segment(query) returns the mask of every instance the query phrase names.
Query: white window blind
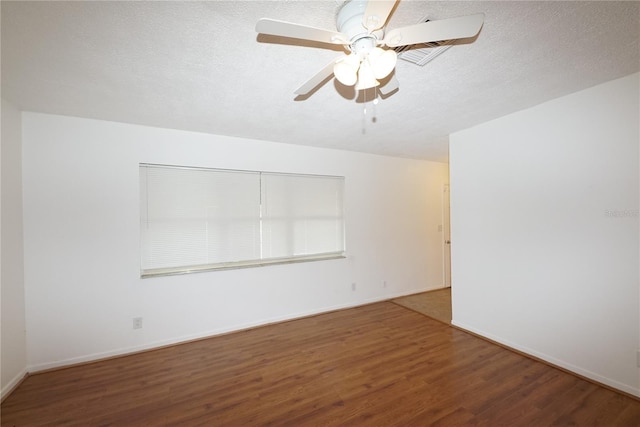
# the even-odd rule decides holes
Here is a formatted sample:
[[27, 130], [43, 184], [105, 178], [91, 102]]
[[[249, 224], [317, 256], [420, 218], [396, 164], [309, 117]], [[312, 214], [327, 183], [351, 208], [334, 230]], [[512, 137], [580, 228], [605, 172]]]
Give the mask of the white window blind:
[[278, 174], [262, 174], [262, 207], [263, 255], [267, 258], [297, 257], [319, 254], [342, 254], [344, 250], [344, 242], [342, 194], [343, 180], [331, 177]]
[[344, 178], [334, 177], [196, 168], [140, 164], [141, 220], [141, 269], [143, 277], [224, 268], [258, 265], [270, 263], [337, 257], [344, 255], [343, 189]]

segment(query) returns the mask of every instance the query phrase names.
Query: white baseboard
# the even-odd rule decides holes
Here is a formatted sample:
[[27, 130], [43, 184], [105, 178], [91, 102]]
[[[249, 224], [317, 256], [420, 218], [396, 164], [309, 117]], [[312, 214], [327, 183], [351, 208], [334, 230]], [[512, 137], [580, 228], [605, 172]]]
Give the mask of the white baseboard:
[[7, 384], [2, 387], [0, 393], [0, 401], [4, 401], [5, 398], [9, 396], [14, 389], [25, 379], [28, 374], [27, 368], [25, 368], [12, 378], [12, 380]]
[[341, 304], [333, 306], [324, 307], [320, 309], [289, 314], [233, 326], [229, 328], [222, 328], [148, 343], [142, 345], [123, 348], [54, 361], [29, 365], [26, 371], [32, 373], [65, 367], [133, 354], [140, 352], [212, 337], [225, 334], [277, 323], [321, 314], [371, 304], [417, 293], [424, 292], [424, 289], [420, 289], [403, 293], [382, 296], [363, 300], [352, 303]]
[[640, 397], [640, 389], [603, 376], [568, 362], [556, 358], [510, 341], [501, 338], [477, 329], [456, 321], [452, 319], [452, 325], [456, 327], [470, 332], [476, 335], [481, 336], [512, 349], [527, 354], [544, 361], [554, 366], [558, 367], [612, 388], [616, 389], [635, 396]]

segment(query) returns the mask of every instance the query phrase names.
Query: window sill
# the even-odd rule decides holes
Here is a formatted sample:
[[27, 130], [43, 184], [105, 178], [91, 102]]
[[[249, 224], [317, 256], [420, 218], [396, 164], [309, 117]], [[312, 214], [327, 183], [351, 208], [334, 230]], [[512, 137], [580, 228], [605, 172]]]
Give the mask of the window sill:
[[346, 258], [345, 253], [333, 253], [327, 254], [305, 256], [290, 258], [277, 258], [265, 260], [243, 261], [226, 263], [211, 265], [210, 264], [185, 267], [152, 269], [142, 271], [140, 277], [143, 279], [148, 278], [196, 273], [238, 269], [260, 267], [275, 265], [298, 263], [307, 262], [340, 259]]

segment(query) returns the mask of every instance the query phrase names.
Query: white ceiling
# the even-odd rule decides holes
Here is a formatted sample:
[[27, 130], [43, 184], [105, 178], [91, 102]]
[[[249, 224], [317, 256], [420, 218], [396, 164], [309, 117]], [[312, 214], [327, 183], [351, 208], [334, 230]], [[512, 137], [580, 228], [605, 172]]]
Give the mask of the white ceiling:
[[486, 16], [483, 28], [474, 43], [456, 45], [422, 68], [401, 60], [395, 69], [401, 90], [375, 105], [365, 104], [349, 98], [349, 92], [331, 79], [305, 100], [296, 100], [292, 91], [340, 54], [336, 49], [302, 41], [257, 35], [253, 27], [261, 16], [334, 30], [338, 1], [285, 1], [131, 2], [2, 2], [2, 96], [24, 110], [93, 118], [281, 142], [442, 161], [448, 158], [448, 134], [597, 84], [636, 72], [640, 69], [640, 2], [565, 2], [545, 1], [523, 2], [421, 1], [401, 0], [388, 23], [388, 29], [413, 24], [426, 17], [435, 20], [483, 12]]

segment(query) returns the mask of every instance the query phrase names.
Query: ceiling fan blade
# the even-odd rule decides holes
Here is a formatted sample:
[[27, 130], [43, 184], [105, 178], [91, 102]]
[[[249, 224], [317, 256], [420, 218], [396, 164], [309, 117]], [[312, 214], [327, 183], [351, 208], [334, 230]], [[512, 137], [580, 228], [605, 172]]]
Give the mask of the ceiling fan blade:
[[342, 56], [335, 59], [328, 64], [326, 66], [310, 79], [297, 89], [294, 92], [295, 94], [300, 95], [305, 95], [310, 92], [320, 84], [331, 76], [333, 75], [333, 68], [335, 64], [338, 59], [342, 58]]
[[388, 46], [392, 47], [447, 40], [451, 40], [472, 37], [476, 35], [481, 28], [484, 20], [484, 14], [477, 14], [468, 16], [432, 21], [394, 29], [388, 32], [383, 42]]
[[363, 25], [367, 30], [371, 32], [383, 27], [396, 3], [397, 0], [369, 0], [366, 7], [363, 17]]
[[288, 22], [265, 18], [261, 18], [257, 23], [255, 28], [257, 33], [308, 40], [333, 44], [349, 44], [347, 36], [341, 33]]
[[399, 82], [395, 75], [396, 74], [393, 74], [387, 83], [378, 87], [378, 91], [379, 91], [381, 95], [385, 96], [398, 89], [399, 89]]

